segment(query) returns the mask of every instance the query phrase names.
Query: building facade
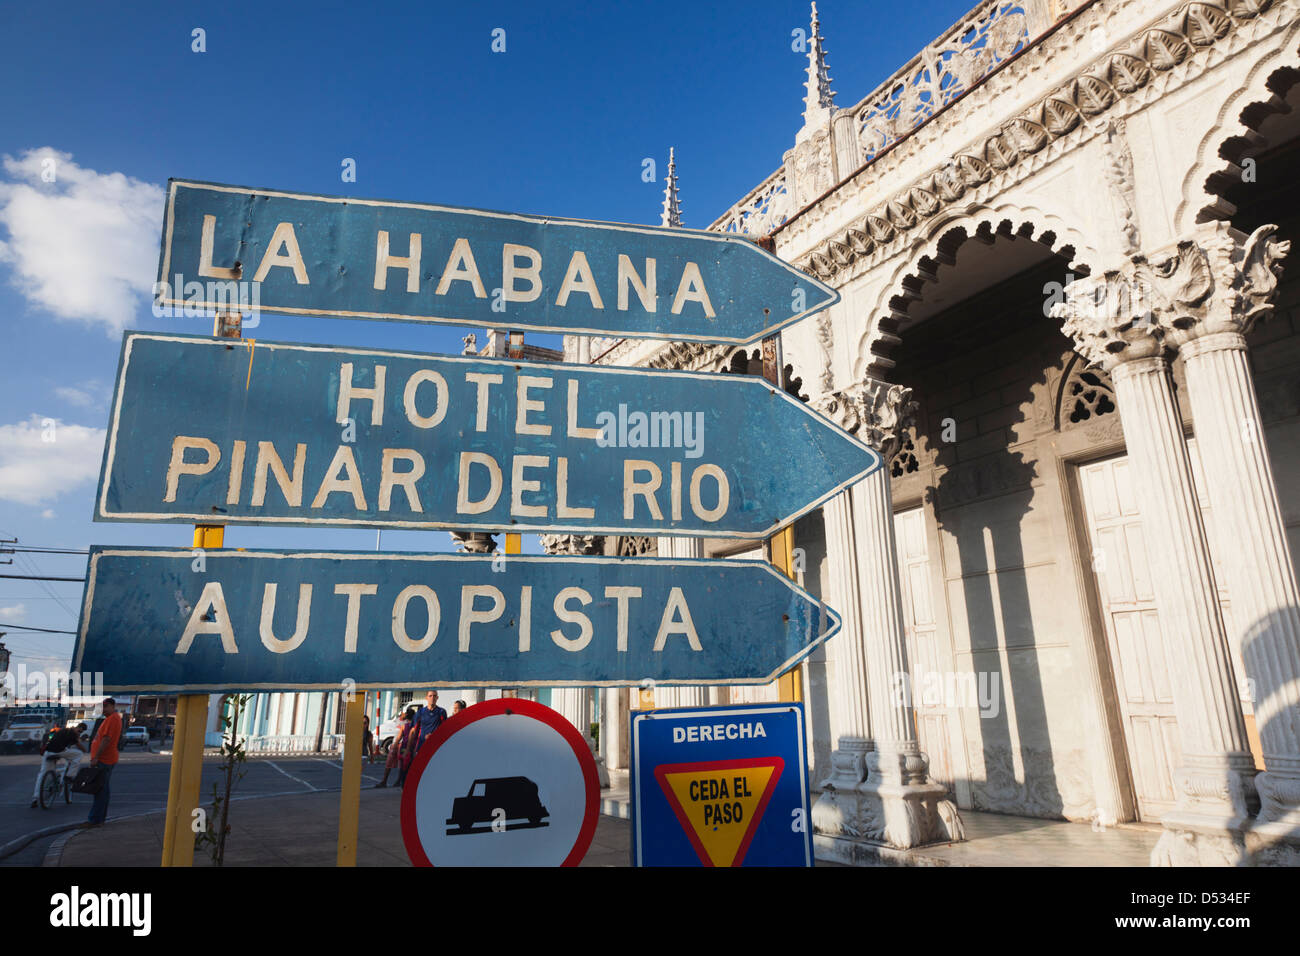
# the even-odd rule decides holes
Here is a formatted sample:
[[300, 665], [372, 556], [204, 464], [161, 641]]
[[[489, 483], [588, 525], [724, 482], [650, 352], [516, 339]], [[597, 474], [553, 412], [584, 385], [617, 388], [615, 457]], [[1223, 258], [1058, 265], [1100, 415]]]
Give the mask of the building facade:
[[[786, 388], [878, 448], [889, 465], [795, 526], [801, 583], [843, 614], [844, 629], [802, 667], [818, 793], [814, 819], [819, 857], [861, 863], [961, 836], [963, 810], [1085, 822], [1150, 821], [1163, 827], [1153, 864], [1300, 864], [1300, 605], [1292, 556], [1300, 545], [1300, 268], [1286, 257], [1300, 226], [1300, 4], [1291, 0], [1096, 0], [984, 1], [855, 106], [837, 106], [815, 6], [802, 122], [779, 168], [709, 227], [774, 241], [776, 254], [839, 289], [840, 303], [781, 334]], [[569, 360], [753, 374], [758, 350], [626, 340], [568, 340]], [[599, 545], [561, 542], [559, 549], [736, 557], [734, 543], [696, 539], [610, 539]], [[626, 742], [613, 737], [638, 693], [601, 692], [607, 764], [626, 765]], [[761, 699], [771, 688], [658, 688], [657, 705]], [[665, 202], [665, 224], [678, 222], [675, 174]]]

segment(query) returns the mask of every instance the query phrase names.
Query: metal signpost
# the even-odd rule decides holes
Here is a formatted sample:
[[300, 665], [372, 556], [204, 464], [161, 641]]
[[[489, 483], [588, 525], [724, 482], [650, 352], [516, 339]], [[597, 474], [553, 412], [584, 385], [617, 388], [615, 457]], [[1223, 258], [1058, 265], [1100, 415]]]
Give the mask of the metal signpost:
[[802, 703], [773, 703], [634, 712], [631, 716], [632, 859], [636, 866], [813, 866], [804, 715]]
[[228, 308], [232, 292], [243, 302], [249, 299], [236, 283], [256, 283], [257, 305], [268, 312], [349, 318], [396, 320], [518, 330], [749, 344], [839, 301], [838, 292], [733, 234], [496, 213], [426, 204], [303, 194], [172, 179], [168, 187], [156, 297], [162, 307]]
[[[95, 513], [99, 520], [255, 523], [472, 530], [550, 531], [753, 538], [766, 537], [880, 466], [878, 453], [789, 395], [755, 377], [559, 365], [274, 343], [130, 333], [125, 337]], [[176, 387], [177, 370], [184, 370], [184, 388]]]
[[503, 698], [477, 704], [441, 724], [414, 759], [402, 792], [401, 821], [403, 839], [412, 863], [418, 866], [576, 866], [588, 850], [596, 828], [600, 803], [597, 769], [590, 749], [577, 729], [554, 710], [528, 700]]
[[144, 689], [185, 692], [338, 689], [348, 679], [357, 687], [426, 687], [434, 674], [441, 686], [576, 686], [694, 683], [768, 683], [839, 629], [836, 614], [764, 562], [432, 554], [355, 552], [217, 551], [197, 557], [188, 550], [92, 547], [74, 668], [104, 673], [106, 690], [124, 693]]
[[[95, 547], [91, 553], [74, 667], [103, 673], [107, 689], [181, 691], [164, 848], [164, 865], [190, 865], [207, 691], [349, 689], [337, 863], [355, 866], [363, 693], [367, 687], [482, 686], [500, 687], [772, 682], [839, 629], [839, 616], [791, 581], [790, 523], [882, 465], [876, 452], [788, 396], [778, 382], [708, 375], [486, 359], [237, 340], [239, 310], [475, 326], [509, 331], [512, 347], [526, 330], [738, 344], [773, 339], [782, 329], [838, 301], [838, 293], [740, 236], [477, 211], [427, 204], [320, 196], [175, 180], [168, 187], [155, 300], [162, 306], [216, 310], [220, 338], [130, 333], [125, 338], [95, 510], [95, 520], [193, 522], [195, 550]], [[567, 756], [525, 771], [513, 757], [494, 768], [419, 774], [474, 737], [476, 750], [503, 754], [533, 730], [582, 765], [583, 819], [542, 823], [527, 813], [490, 832], [516, 849], [498, 862], [576, 863], [594, 830], [594, 766], [579, 734], [539, 705], [511, 699], [469, 708], [417, 757], [416, 783], [403, 797], [403, 827], [416, 862], [467, 862], [488, 847], [470, 810], [468, 832], [455, 823], [481, 783], [512, 781], [511, 798], [571, 815], [574, 782], [548, 776]], [[698, 859], [709, 863], [796, 862], [768, 825], [797, 776], [807, 805], [802, 744], [776, 761], [766, 750], [732, 766], [688, 746], [655, 780]], [[226, 522], [506, 532], [505, 556], [221, 550]], [[521, 531], [771, 538], [774, 562], [532, 557], [519, 555]], [[734, 796], [714, 817], [691, 787], [695, 777]], [[803, 711], [783, 704], [763, 721], [782, 726]], [[650, 747], [657, 731], [633, 724]]]

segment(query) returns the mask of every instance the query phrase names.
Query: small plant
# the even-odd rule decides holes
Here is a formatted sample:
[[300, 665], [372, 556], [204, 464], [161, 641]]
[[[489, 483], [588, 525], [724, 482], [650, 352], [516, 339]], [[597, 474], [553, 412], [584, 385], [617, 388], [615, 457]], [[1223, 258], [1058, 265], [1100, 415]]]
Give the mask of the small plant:
[[[229, 710], [221, 716], [223, 739], [221, 750], [221, 778], [212, 785], [212, 806], [208, 819], [218, 821], [216, 825], [204, 828], [196, 837], [196, 848], [206, 846], [215, 866], [223, 866], [226, 838], [230, 830], [228, 819], [230, 799], [235, 785], [245, 775], [247, 754], [244, 747], [244, 741], [238, 736], [238, 723], [240, 711], [252, 699], [252, 695], [234, 695], [228, 699], [230, 704]], [[224, 782], [224, 792], [218, 791]]]

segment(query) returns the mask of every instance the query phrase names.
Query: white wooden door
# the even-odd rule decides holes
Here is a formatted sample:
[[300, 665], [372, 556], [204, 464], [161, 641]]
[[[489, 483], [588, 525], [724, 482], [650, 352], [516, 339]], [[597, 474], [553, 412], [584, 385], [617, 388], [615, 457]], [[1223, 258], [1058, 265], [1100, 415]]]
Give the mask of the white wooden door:
[[1080, 477], [1092, 549], [1092, 569], [1096, 580], [1139, 815], [1144, 820], [1155, 820], [1172, 808], [1174, 800], [1172, 773], [1181, 756], [1168, 657], [1151, 582], [1141, 517], [1126, 455], [1080, 467]]
[[947, 656], [938, 645], [938, 634], [931, 587], [931, 574], [923, 506], [894, 514], [896, 550], [900, 578], [909, 672], [913, 690], [912, 698], [918, 741], [921, 749], [929, 756], [930, 776], [953, 792], [953, 775], [950, 745], [949, 702], [940, 695], [922, 693], [928, 675], [938, 675], [938, 686], [947, 687], [953, 684], [943, 678], [951, 669]]

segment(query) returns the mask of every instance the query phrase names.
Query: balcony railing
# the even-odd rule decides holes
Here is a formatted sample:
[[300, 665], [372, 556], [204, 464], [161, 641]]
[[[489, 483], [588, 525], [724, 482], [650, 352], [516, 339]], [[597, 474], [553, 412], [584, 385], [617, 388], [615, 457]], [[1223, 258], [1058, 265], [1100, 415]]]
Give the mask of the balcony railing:
[[[955, 99], [971, 89], [1004, 62], [1020, 52], [1052, 23], [1048, 0], [984, 0], [849, 111], [855, 116], [854, 127], [858, 148], [854, 169], [871, 161], [904, 136], [918, 128]], [[789, 187], [786, 168], [782, 166], [708, 228], [714, 231], [762, 235], [780, 225], [797, 211], [795, 199]]]

